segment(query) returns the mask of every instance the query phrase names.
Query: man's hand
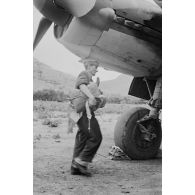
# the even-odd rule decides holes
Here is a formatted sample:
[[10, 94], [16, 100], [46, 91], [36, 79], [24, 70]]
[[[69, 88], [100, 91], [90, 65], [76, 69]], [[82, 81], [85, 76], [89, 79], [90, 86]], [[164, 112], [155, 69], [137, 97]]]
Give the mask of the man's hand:
[[93, 96], [94, 97], [90, 97], [89, 100], [89, 106], [95, 106], [97, 102], [96, 101], [95, 97]]

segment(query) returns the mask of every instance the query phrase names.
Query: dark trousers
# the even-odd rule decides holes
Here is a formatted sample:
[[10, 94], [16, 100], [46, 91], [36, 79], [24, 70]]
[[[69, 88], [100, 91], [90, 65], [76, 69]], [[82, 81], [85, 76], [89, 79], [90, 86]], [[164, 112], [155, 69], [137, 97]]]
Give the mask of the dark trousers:
[[73, 159], [77, 157], [78, 157], [82, 160], [88, 162], [92, 162], [92, 160], [94, 157], [100, 145], [102, 140], [102, 136], [98, 122], [94, 115], [94, 113], [92, 113], [92, 117], [90, 120], [90, 131], [88, 128], [89, 122], [87, 117], [86, 112], [83, 112], [82, 116], [79, 120], [77, 124], [78, 124], [79, 129], [76, 135], [75, 142], [74, 150], [73, 155]]

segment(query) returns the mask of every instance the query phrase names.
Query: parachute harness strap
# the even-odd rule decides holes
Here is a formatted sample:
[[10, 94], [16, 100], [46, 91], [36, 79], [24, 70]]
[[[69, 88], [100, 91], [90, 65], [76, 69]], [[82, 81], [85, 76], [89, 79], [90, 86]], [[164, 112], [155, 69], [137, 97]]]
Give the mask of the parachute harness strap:
[[88, 129], [90, 133], [91, 128], [91, 124], [90, 121], [92, 116], [91, 113], [89, 106], [89, 102], [87, 100], [85, 104], [86, 110], [86, 112], [88, 120]]

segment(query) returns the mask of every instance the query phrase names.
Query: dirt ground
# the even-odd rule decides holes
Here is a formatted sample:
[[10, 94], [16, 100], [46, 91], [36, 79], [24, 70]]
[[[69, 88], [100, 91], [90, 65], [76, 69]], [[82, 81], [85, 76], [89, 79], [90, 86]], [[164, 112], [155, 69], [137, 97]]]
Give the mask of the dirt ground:
[[58, 123], [58, 127], [51, 127], [47, 125], [43, 125], [44, 119], [36, 119], [36, 114], [35, 112], [34, 123], [34, 165], [33, 163], [34, 171], [34, 195], [40, 194], [53, 195], [67, 195], [71, 194], [80, 195], [117, 195], [121, 194], [142, 195], [155, 195], [162, 194], [161, 190], [162, 186], [162, 164], [161, 157], [153, 160], [141, 161], [136, 161], [126, 160], [116, 161], [108, 159], [108, 154], [110, 147], [114, 145], [113, 137], [115, 124], [119, 115], [114, 113], [106, 114], [97, 117], [103, 134], [103, 141], [93, 162], [90, 167], [93, 177], [89, 178], [82, 176], [74, 176], [70, 174], [70, 167], [76, 131], [76, 128], [73, 134], [66, 134], [67, 126], [67, 117], [57, 118], [54, 119], [59, 121]]

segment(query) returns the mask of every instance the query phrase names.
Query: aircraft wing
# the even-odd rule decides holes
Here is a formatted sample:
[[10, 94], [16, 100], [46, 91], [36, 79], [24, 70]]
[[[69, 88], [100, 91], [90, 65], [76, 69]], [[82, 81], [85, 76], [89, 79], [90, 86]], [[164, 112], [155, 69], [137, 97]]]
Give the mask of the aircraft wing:
[[[84, 0], [34, 0], [34, 5], [43, 15], [48, 20], [54, 23], [54, 35], [58, 42], [64, 46], [70, 51], [83, 59], [90, 58], [98, 60], [104, 69], [117, 71], [121, 73], [133, 75], [135, 77], [152, 77], [159, 76], [161, 73], [162, 34], [161, 35], [162, 27], [162, 12], [159, 0]], [[37, 35], [35, 48], [43, 35], [49, 27], [50, 23], [46, 21], [44, 23], [45, 27], [40, 27], [41, 29]]]

